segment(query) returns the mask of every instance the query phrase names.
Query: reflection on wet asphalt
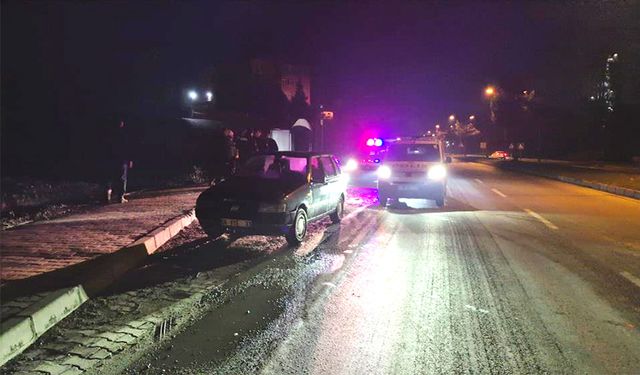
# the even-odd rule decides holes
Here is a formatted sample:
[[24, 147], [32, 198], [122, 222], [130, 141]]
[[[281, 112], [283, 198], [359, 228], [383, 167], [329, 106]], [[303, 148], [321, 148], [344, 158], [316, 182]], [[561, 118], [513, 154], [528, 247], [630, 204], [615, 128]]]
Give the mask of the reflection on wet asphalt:
[[[159, 351], [142, 359], [131, 369], [151, 373], [242, 373], [297, 374], [534, 373], [640, 373], [639, 290], [621, 276], [621, 271], [640, 275], [640, 259], [629, 250], [637, 246], [640, 203], [548, 180], [505, 173], [486, 165], [457, 163], [452, 166], [447, 207], [439, 209], [429, 202], [408, 199], [386, 208], [378, 207], [372, 187], [351, 189], [348, 203], [352, 214], [340, 226], [321, 223], [312, 232], [308, 242], [299, 249], [273, 250], [259, 265], [245, 271], [242, 281], [225, 303], [163, 347], [171, 349], [165, 359]], [[536, 212], [559, 229], [553, 230], [528, 212]], [[616, 233], [616, 242], [604, 233]], [[504, 196], [493, 193], [492, 188], [500, 189]]]

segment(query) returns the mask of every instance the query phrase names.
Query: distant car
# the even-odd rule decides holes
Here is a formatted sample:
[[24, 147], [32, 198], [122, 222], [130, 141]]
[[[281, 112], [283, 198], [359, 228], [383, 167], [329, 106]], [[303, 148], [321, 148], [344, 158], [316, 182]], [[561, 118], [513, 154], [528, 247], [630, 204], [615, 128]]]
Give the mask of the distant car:
[[401, 198], [412, 198], [434, 200], [438, 207], [444, 207], [446, 195], [447, 171], [446, 163], [450, 162], [450, 158], [445, 157], [443, 143], [442, 141], [433, 137], [417, 137], [413, 138], [399, 139], [388, 146], [384, 162], [377, 171], [378, 179], [378, 193], [380, 205], [385, 207], [388, 200], [397, 200]]
[[503, 151], [495, 151], [487, 157], [490, 159], [501, 159], [505, 160], [507, 159], [509, 155], [507, 152]]
[[382, 161], [381, 156], [377, 155], [373, 155], [369, 156], [368, 155], [360, 158], [358, 157], [348, 157], [343, 159], [343, 165], [342, 163], [343, 171], [351, 173], [359, 171], [367, 171], [376, 170], [379, 166]]
[[289, 243], [293, 245], [301, 243], [306, 236], [308, 223], [329, 216], [334, 223], [339, 223], [343, 216], [347, 182], [347, 175], [342, 174], [338, 163], [334, 155], [303, 152], [277, 152], [252, 157], [242, 166], [237, 174], [210, 188], [202, 193], [196, 201], [196, 215], [204, 231], [211, 237], [217, 237], [225, 232], [233, 232], [243, 234], [259, 234], [284, 235]]

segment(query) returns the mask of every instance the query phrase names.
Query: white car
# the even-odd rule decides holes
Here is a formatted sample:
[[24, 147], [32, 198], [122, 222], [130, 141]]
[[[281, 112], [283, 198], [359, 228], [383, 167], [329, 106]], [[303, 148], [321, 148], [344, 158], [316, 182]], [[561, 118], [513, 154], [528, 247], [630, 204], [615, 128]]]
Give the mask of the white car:
[[443, 207], [445, 203], [447, 175], [447, 168], [446, 163], [451, 160], [445, 157], [444, 152], [443, 142], [433, 137], [418, 137], [401, 139], [389, 144], [384, 162], [378, 169], [378, 193], [380, 205], [386, 206], [388, 199], [395, 200], [402, 198], [417, 198], [434, 200], [438, 207]]

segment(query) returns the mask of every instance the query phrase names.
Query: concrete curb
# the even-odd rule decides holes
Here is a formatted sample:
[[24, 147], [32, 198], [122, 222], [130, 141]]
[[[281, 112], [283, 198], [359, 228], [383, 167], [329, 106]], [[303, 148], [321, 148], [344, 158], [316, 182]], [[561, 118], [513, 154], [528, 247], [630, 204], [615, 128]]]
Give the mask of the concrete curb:
[[103, 261], [97, 262], [84, 273], [82, 283], [74, 287], [59, 289], [49, 293], [38, 301], [31, 304], [21, 311], [2, 322], [0, 332], [0, 367], [31, 345], [40, 336], [67, 316], [94, 295], [111, 285], [123, 275], [141, 263], [148, 255], [152, 254], [196, 219], [194, 209], [188, 212], [172, 219], [131, 244], [105, 257]]
[[640, 191], [635, 190], [616, 186], [610, 185], [578, 179], [562, 176], [556, 176], [552, 177], [548, 176], [544, 176], [547, 177], [557, 179], [557, 180], [598, 190], [614, 194], [636, 199], [640, 199]]
[[54, 291], [1, 324], [0, 333], [0, 366], [8, 361], [28, 347], [39, 337], [49, 329], [75, 310], [89, 298], [81, 285]]
[[617, 186], [599, 183], [570, 177], [540, 173], [516, 168], [510, 166], [500, 165], [499, 168], [505, 169], [511, 171], [547, 178], [588, 188], [626, 197], [640, 200], [640, 191]]

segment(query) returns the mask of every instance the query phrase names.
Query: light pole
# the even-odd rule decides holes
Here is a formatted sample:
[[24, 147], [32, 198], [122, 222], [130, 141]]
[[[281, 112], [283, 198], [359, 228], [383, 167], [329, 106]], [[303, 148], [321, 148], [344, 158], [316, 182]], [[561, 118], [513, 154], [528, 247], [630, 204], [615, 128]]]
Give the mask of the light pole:
[[485, 88], [484, 93], [485, 97], [489, 101], [490, 115], [491, 122], [495, 124], [496, 120], [495, 107], [495, 101], [497, 97], [497, 89], [493, 86], [490, 85]]
[[198, 95], [196, 91], [195, 90], [191, 90], [188, 92], [188, 96], [191, 101], [191, 118], [194, 118], [194, 104], [197, 99], [198, 99]]
[[[485, 86], [485, 88], [483, 93], [485, 98], [489, 102], [490, 116], [491, 123], [495, 125], [497, 120], [496, 109], [496, 103], [499, 96], [499, 91], [497, 87], [492, 85]], [[507, 132], [506, 127], [503, 127], [503, 141], [506, 142], [507, 138]]]

